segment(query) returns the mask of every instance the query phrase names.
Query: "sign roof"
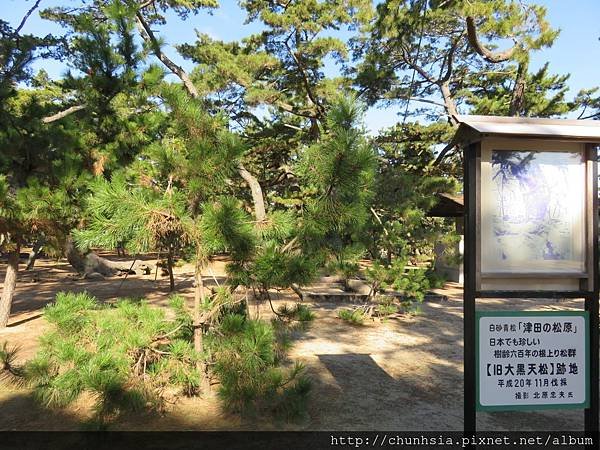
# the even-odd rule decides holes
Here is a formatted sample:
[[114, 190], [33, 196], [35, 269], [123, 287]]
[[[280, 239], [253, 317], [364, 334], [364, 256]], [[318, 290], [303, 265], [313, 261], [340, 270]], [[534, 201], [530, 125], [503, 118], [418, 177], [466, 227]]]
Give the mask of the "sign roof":
[[577, 140], [592, 143], [600, 143], [600, 121], [588, 120], [571, 120], [538, 118], [504, 117], [468, 115], [454, 116], [459, 123], [459, 128], [453, 141], [475, 140], [479, 138], [489, 136], [506, 137], [511, 136], [520, 137]]

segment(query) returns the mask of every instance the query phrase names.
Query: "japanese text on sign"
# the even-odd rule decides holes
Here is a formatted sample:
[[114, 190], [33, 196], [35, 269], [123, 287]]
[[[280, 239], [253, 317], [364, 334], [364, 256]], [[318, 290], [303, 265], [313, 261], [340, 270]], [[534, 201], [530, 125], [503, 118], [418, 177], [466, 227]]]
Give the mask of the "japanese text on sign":
[[585, 312], [572, 315], [539, 312], [533, 313], [514, 312], [509, 315], [498, 313], [485, 313], [480, 315], [478, 326], [478, 375], [479, 405], [481, 409], [490, 408], [515, 409], [524, 408], [535, 409], [536, 406], [551, 407], [585, 407], [586, 399], [586, 345], [587, 333]]

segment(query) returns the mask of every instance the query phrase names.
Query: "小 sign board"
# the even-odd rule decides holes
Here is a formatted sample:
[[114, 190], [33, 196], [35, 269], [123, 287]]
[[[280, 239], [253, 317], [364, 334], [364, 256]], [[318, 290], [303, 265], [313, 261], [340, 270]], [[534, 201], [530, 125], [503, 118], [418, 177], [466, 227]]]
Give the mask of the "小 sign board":
[[476, 339], [477, 393], [477, 409], [484, 411], [587, 408], [589, 404], [589, 362], [588, 311], [496, 311], [492, 312], [477, 312], [476, 317], [477, 332]]

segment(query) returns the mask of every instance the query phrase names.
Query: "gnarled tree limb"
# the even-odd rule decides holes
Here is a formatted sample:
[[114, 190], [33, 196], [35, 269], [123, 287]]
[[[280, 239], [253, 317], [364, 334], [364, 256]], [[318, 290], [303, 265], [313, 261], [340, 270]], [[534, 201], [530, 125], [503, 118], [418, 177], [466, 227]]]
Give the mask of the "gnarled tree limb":
[[452, 150], [457, 146], [454, 142], [451, 142], [443, 148], [438, 155], [435, 160], [434, 160], [432, 165], [436, 166], [440, 164], [450, 152]]
[[156, 57], [183, 82], [186, 89], [192, 97], [199, 98], [199, 94], [195, 86], [186, 71], [180, 66], [173, 61], [161, 50], [159, 42], [148, 24], [141, 13], [142, 12], [136, 12], [136, 21], [142, 37], [147, 43], [149, 43]]
[[238, 166], [239, 173], [246, 182], [250, 188], [255, 208], [254, 207], [255, 217], [257, 222], [263, 222], [266, 217], [266, 213], [263, 194], [261, 186], [257, 179], [249, 172], [245, 168], [241, 162]]
[[517, 49], [516, 45], [511, 48], [501, 52], [494, 52], [488, 49], [479, 39], [475, 20], [471, 15], [466, 18], [468, 40], [472, 48], [487, 61], [493, 63], [497, 63], [509, 60], [513, 57]]

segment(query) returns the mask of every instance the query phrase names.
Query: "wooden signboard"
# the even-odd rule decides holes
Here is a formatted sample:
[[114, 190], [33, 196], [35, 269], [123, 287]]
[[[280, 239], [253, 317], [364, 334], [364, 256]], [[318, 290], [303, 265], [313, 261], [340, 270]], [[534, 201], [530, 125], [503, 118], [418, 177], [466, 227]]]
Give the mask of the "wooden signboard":
[[[463, 147], [465, 217], [464, 296], [464, 433], [476, 433], [476, 411], [563, 408], [585, 408], [585, 431], [591, 433], [598, 433], [599, 407], [598, 208], [597, 154], [600, 143], [600, 122], [476, 116], [459, 116], [455, 143]], [[488, 312], [476, 310], [476, 298], [523, 299], [523, 310], [537, 299], [560, 298], [584, 299], [585, 311], [504, 311]]]

